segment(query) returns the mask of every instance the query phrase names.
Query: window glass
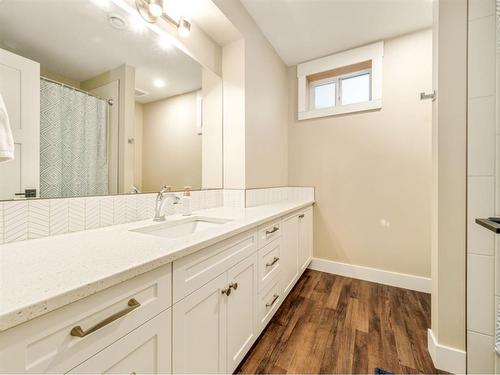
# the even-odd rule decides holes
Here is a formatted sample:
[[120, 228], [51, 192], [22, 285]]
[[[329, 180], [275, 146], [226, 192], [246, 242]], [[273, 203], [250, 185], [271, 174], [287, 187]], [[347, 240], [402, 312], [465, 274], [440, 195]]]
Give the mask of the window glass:
[[352, 77], [341, 79], [341, 95], [342, 93], [341, 101], [342, 105], [365, 102], [370, 100], [370, 73], [364, 73], [364, 74]]
[[314, 87], [314, 108], [317, 109], [331, 107], [335, 106], [336, 90], [336, 86], [334, 82]]

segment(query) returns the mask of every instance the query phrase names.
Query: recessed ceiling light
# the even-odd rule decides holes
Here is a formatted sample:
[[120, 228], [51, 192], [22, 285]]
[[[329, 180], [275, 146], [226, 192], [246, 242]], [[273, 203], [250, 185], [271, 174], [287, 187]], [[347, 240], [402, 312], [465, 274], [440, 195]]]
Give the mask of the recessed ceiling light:
[[166, 83], [164, 80], [160, 79], [155, 79], [153, 82], [154, 86], [158, 88], [160, 88], [165, 87]]
[[124, 30], [128, 28], [128, 23], [126, 19], [120, 15], [118, 14], [113, 13], [108, 15], [108, 20], [111, 26], [116, 29], [119, 30]]

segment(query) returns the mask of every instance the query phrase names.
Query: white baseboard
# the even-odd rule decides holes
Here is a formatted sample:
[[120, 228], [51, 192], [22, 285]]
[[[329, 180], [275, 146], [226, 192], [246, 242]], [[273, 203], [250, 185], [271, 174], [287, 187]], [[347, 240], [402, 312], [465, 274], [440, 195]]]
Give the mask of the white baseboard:
[[423, 277], [407, 274], [400, 273], [362, 266], [333, 261], [317, 258], [313, 258], [309, 268], [315, 270], [334, 274], [373, 282], [427, 293], [431, 293], [432, 284], [430, 278]]
[[439, 344], [436, 339], [431, 329], [428, 329], [428, 349], [434, 364], [437, 369], [449, 372], [455, 374], [466, 374], [466, 352], [458, 349]]

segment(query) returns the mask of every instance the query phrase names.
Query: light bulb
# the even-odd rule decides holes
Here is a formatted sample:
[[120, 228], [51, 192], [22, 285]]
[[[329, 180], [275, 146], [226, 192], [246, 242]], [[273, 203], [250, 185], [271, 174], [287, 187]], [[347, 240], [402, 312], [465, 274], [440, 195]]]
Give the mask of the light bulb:
[[148, 9], [151, 15], [155, 17], [160, 17], [163, 13], [163, 2], [160, 0], [151, 0], [148, 6]]
[[190, 32], [190, 29], [191, 25], [188, 21], [183, 18], [181, 18], [179, 22], [178, 31], [178, 32], [181, 37], [185, 37], [189, 36]]

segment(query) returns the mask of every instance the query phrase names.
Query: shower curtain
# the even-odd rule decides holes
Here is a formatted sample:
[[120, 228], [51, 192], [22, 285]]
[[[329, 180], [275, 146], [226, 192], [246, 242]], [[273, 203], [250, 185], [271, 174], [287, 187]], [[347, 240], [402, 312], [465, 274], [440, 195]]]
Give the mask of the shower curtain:
[[40, 194], [41, 198], [66, 197], [97, 195], [104, 195], [108, 193], [107, 128], [108, 105], [106, 101], [55, 83], [41, 79], [41, 83], [40, 164]]

